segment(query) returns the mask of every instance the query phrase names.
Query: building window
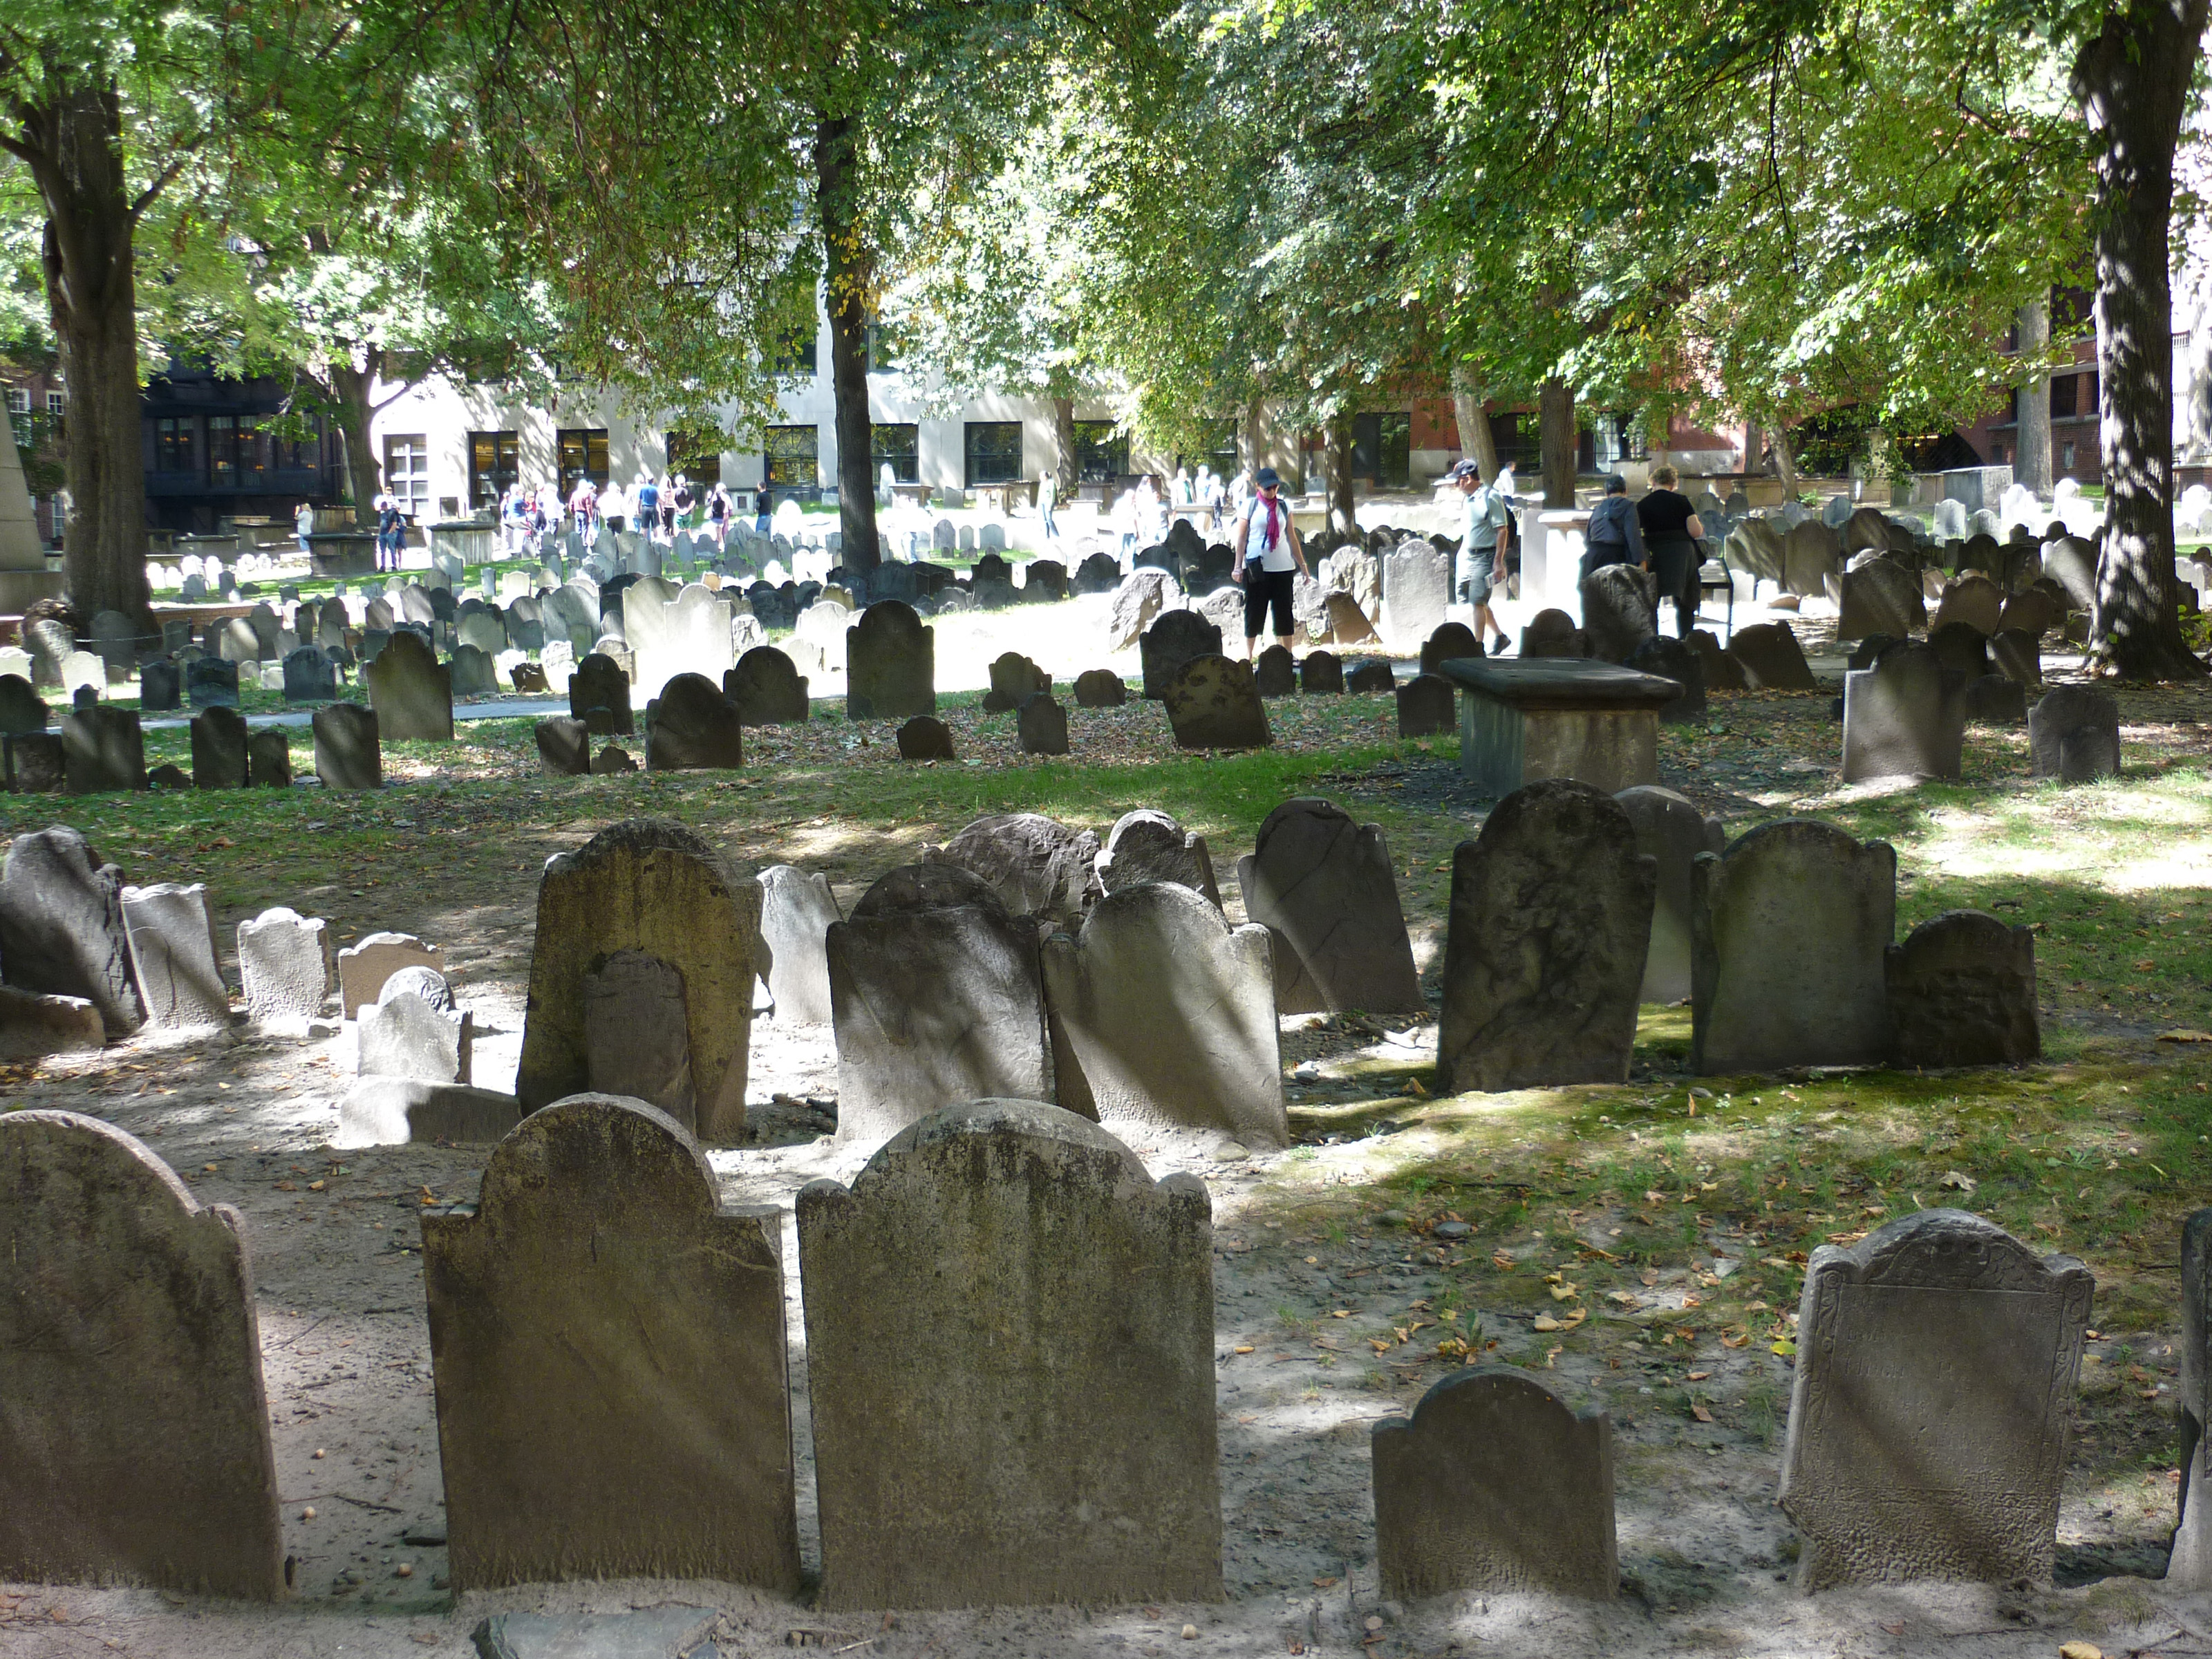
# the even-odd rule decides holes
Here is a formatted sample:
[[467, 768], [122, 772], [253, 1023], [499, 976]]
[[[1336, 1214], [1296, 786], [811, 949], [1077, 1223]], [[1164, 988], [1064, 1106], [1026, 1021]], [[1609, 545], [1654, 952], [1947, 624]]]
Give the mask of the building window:
[[385, 482], [386, 493], [394, 499], [402, 513], [412, 520], [426, 514], [429, 501], [429, 473], [427, 438], [422, 434], [386, 436]]
[[164, 417], [155, 421], [155, 471], [168, 475], [189, 474], [195, 470], [193, 450], [193, 421], [189, 417]]
[[883, 323], [872, 321], [867, 326], [866, 337], [867, 369], [871, 373], [896, 372], [900, 363], [901, 346], [895, 331]]
[[1114, 421], [1081, 420], [1073, 422], [1075, 458], [1079, 482], [1107, 483], [1128, 474], [1129, 469], [1129, 447], [1127, 434], [1117, 435]]
[[813, 330], [793, 330], [782, 336], [779, 342], [774, 362], [775, 373], [786, 375], [813, 375], [817, 370], [817, 339]]
[[1382, 489], [1401, 489], [1410, 487], [1410, 412], [1393, 412], [1354, 415], [1352, 418], [1352, 471], [1354, 477], [1371, 480], [1375, 488]]
[[872, 470], [880, 477], [883, 467], [889, 466], [895, 483], [918, 483], [918, 424], [909, 423], [875, 424], [872, 428]]
[[58, 420], [64, 415], [65, 405], [65, 393], [59, 390], [49, 390], [46, 394], [46, 406], [47, 414]]
[[320, 471], [322, 444], [322, 416], [291, 416], [294, 428], [305, 435], [280, 437], [273, 441], [273, 464], [280, 471], [313, 472]]
[[469, 434], [470, 468], [470, 504], [473, 509], [495, 508], [503, 493], [519, 479], [519, 434], [513, 431], [485, 431]]
[[564, 428], [556, 433], [560, 491], [564, 501], [572, 496], [580, 483], [587, 479], [596, 488], [603, 487], [609, 482], [608, 432], [603, 428]]
[[2051, 414], [2054, 419], [2093, 417], [2100, 412], [2100, 383], [2098, 372], [2094, 369], [2083, 374], [2054, 377], [2050, 385]]
[[763, 459], [763, 478], [767, 486], [810, 489], [819, 486], [819, 428], [814, 425], [769, 427], [767, 431]]
[[27, 388], [9, 387], [7, 391], [7, 409], [11, 415], [28, 415], [31, 411], [32, 406], [31, 393]]
[[1022, 425], [1018, 422], [969, 422], [965, 424], [965, 485], [969, 488], [1014, 481], [1022, 477]]
[[258, 478], [262, 470], [258, 463], [258, 436], [254, 422], [249, 417], [216, 416], [208, 420], [209, 471], [210, 485], [240, 489]]
[[667, 472], [672, 478], [679, 472], [694, 484], [709, 489], [721, 481], [722, 439], [720, 434], [669, 432], [665, 434], [665, 450], [667, 459]]
[[2070, 475], [2075, 465], [2076, 446], [2073, 441], [2067, 441], [2061, 446], [2060, 467], [2062, 472]]

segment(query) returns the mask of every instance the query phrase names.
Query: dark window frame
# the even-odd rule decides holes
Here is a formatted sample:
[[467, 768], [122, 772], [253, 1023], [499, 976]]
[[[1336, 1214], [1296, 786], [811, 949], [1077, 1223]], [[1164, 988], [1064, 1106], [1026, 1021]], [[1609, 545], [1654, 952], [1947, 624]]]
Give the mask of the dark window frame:
[[589, 478], [595, 489], [604, 489], [611, 480], [608, 428], [557, 428], [556, 435], [556, 459], [561, 499], [565, 502], [572, 496], [580, 479]]
[[[472, 508], [495, 507], [508, 487], [520, 481], [520, 432], [512, 429], [471, 431], [468, 434], [470, 503]], [[490, 451], [491, 465], [488, 469], [482, 465], [485, 448]]]
[[[763, 477], [764, 485], [770, 489], [813, 489], [820, 488], [820, 427], [815, 424], [790, 424], [767, 428], [763, 449]], [[806, 474], [803, 478], [796, 475], [802, 465]]]
[[1129, 474], [1129, 445], [1127, 434], [1115, 432], [1115, 421], [1078, 420], [1072, 422], [1074, 455], [1079, 483], [1109, 483]]
[[[1016, 482], [1023, 477], [1022, 422], [965, 422], [963, 430], [963, 487], [972, 489]], [[1011, 450], [1005, 443], [1007, 433], [1013, 436]], [[991, 434], [981, 446], [977, 440], [984, 434]]]
[[[919, 427], [917, 422], [889, 422], [871, 424], [871, 474], [879, 478], [883, 465], [890, 464], [896, 483], [919, 483]], [[884, 434], [905, 434], [899, 447], [887, 447], [883, 441]]]

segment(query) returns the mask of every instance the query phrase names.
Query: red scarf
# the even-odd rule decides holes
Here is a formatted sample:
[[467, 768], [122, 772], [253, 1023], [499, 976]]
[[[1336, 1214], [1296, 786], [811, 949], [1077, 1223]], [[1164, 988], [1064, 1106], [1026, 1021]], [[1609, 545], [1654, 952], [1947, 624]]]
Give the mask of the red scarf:
[[1263, 558], [1267, 550], [1273, 544], [1277, 536], [1277, 515], [1280, 506], [1274, 497], [1262, 494], [1259, 501], [1265, 510], [1261, 542], [1261, 551]]

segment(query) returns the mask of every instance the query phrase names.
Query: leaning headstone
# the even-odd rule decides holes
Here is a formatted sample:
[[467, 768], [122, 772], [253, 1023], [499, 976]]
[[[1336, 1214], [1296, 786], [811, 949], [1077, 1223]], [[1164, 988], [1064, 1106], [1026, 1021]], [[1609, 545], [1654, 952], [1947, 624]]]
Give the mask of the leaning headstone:
[[770, 1212], [724, 1206], [699, 1146], [665, 1115], [633, 1102], [580, 1093], [526, 1118], [492, 1152], [475, 1214], [426, 1216], [422, 1237], [452, 1579], [457, 1591], [555, 1579], [675, 1577], [717, 1579], [793, 1595], [799, 1583], [781, 1253]]
[[473, 1016], [466, 1010], [449, 1012], [434, 1006], [428, 999], [413, 991], [398, 989], [396, 975], [374, 1005], [361, 1010], [357, 1027], [358, 1069], [361, 1075], [392, 1076], [437, 1084], [469, 1084], [472, 1067]]
[[[1180, 664], [1159, 690], [1177, 746], [1185, 750], [1261, 748], [1272, 744], [1272, 733], [1250, 664], [1214, 654], [1194, 656]], [[1152, 632], [1166, 625], [1166, 618]]]
[[1047, 692], [1039, 691], [1023, 700], [1018, 713], [1018, 738], [1021, 753], [1062, 757], [1069, 752], [1066, 711]]
[[451, 741], [453, 738], [453, 670], [437, 661], [434, 652], [419, 635], [404, 631], [395, 635], [384, 650], [362, 672], [382, 741]]
[[106, 668], [101, 659], [92, 652], [71, 651], [64, 659], [61, 673], [63, 689], [76, 697], [88, 693], [96, 701], [106, 684]]
[[1807, 1266], [1796, 1336], [1797, 1356], [1778, 1504], [1804, 1536], [1795, 1581], [1802, 1591], [1913, 1579], [2002, 1583], [2050, 1580], [2074, 1396], [2094, 1289], [2090, 1270], [2070, 1255], [2039, 1256], [1995, 1224], [1955, 1209], [1928, 1209], [1889, 1223], [1851, 1247], [1820, 1246]]
[[1426, 543], [1409, 540], [1381, 556], [1381, 631], [1401, 649], [1425, 639], [1443, 623], [1450, 595], [1450, 557]]
[[1114, 826], [1093, 866], [1101, 890], [1109, 895], [1148, 882], [1176, 882], [1201, 894], [1218, 909], [1221, 901], [1205, 836], [1185, 830], [1166, 813], [1151, 809], [1137, 809], [1123, 815]]
[[109, 707], [76, 708], [62, 718], [61, 731], [66, 791], [73, 795], [143, 789], [147, 785], [140, 718], [136, 712]]
[[1523, 786], [1494, 808], [1475, 842], [1462, 843], [1455, 854], [1437, 1079], [1439, 1093], [1626, 1081], [1634, 1042], [1639, 989], [1648, 958], [1657, 871], [1656, 860], [1640, 852], [1630, 814], [1608, 794], [1577, 780], [1554, 779]]
[[1167, 611], [1146, 631], [1138, 641], [1142, 667], [1142, 694], [1147, 699], [1163, 698], [1167, 685], [1185, 664], [1201, 657], [1221, 655], [1222, 630], [1195, 611]]
[[248, 731], [245, 720], [236, 709], [217, 707], [198, 712], [189, 722], [192, 785], [198, 789], [234, 789], [247, 787]]
[[584, 981], [611, 953], [628, 950], [659, 958], [681, 975], [690, 1033], [689, 1060], [701, 1138], [714, 1143], [734, 1140], [743, 1130], [753, 986], [758, 963], [760, 890], [754, 882], [732, 880], [713, 850], [696, 832], [669, 818], [636, 818], [614, 824], [576, 850], [549, 860], [541, 878], [524, 1036], [515, 1091], [528, 1111], [584, 1088], [589, 1079]]
[[826, 945], [827, 929], [842, 920], [826, 877], [818, 872], [810, 874], [785, 864], [764, 868], [756, 878], [763, 891], [761, 932], [771, 957], [767, 981], [778, 1021], [827, 1025], [833, 1018]]
[[1987, 575], [1971, 572], [1946, 583], [1941, 599], [1929, 625], [1931, 631], [1953, 623], [1968, 623], [1985, 636], [1997, 631], [2005, 597], [2004, 590]]
[[1109, 1127], [1139, 1133], [1164, 1127], [1218, 1131], [1249, 1146], [1276, 1147], [1288, 1144], [1269, 935], [1259, 924], [1232, 927], [1215, 904], [1182, 884], [1152, 882], [1128, 887], [1098, 902], [1074, 936], [1056, 933], [1042, 945], [1042, 963], [1060, 1103]]
[[2064, 590], [2075, 610], [2093, 611], [2096, 595], [2098, 551], [2094, 544], [2079, 538], [2068, 537], [2044, 544], [2040, 550], [2041, 573]]
[[583, 720], [568, 717], [552, 716], [541, 719], [535, 723], [534, 734], [542, 770], [547, 776], [586, 776], [591, 774], [590, 733]]
[[636, 1099], [663, 1111], [690, 1133], [696, 1121], [696, 1098], [689, 1061], [688, 1018], [681, 970], [659, 957], [635, 951], [617, 951], [583, 978], [586, 1055], [592, 1092]]
[[1873, 634], [1886, 634], [1902, 638], [1917, 633], [1925, 626], [1926, 611], [1920, 585], [1911, 571], [1897, 561], [1879, 557], [1843, 573], [1837, 638], [1845, 641], [1859, 640]]
[[1847, 784], [1882, 777], [1957, 778], [1960, 775], [1968, 684], [1966, 677], [1944, 665], [1934, 646], [1910, 640], [1891, 646], [1869, 669], [1845, 674], [1842, 779]]
[[1614, 1517], [1613, 1437], [1610, 1414], [1601, 1405], [1578, 1413], [1547, 1381], [1526, 1370], [1479, 1364], [1452, 1372], [1427, 1390], [1411, 1415], [1376, 1421], [1370, 1441], [1378, 1566], [1383, 1595], [1402, 1601], [1463, 1592], [1507, 1594], [1536, 1592], [1609, 1601], [1620, 1589]]
[[846, 632], [847, 711], [849, 719], [900, 719], [935, 714], [933, 630], [924, 624], [912, 605], [890, 599], [869, 606]]
[[724, 692], [736, 707], [741, 725], [750, 726], [805, 722], [809, 717], [809, 680], [799, 674], [788, 654], [773, 646], [761, 645], [747, 650], [722, 679]]
[[1174, 576], [1162, 569], [1138, 568], [1125, 578], [1113, 592], [1106, 628], [1106, 647], [1109, 651], [1121, 651], [1139, 643], [1141, 636], [1164, 612], [1168, 601], [1180, 594]]
[[308, 1024], [319, 1018], [336, 975], [329, 928], [322, 918], [305, 919], [289, 908], [277, 907], [238, 926], [238, 957], [243, 999], [249, 1018], [270, 1029], [303, 1032]]
[[50, 616], [27, 620], [20, 628], [21, 636], [33, 659], [33, 682], [39, 686], [61, 685], [64, 660], [76, 648], [74, 635], [67, 626]]
[[1699, 854], [1692, 872], [1692, 1069], [1710, 1076], [1806, 1066], [1877, 1064], [1886, 1060], [1892, 1047], [1883, 961], [1894, 933], [1897, 854], [1887, 842], [1859, 842], [1840, 829], [1812, 819], [1790, 818], [1759, 826], [1733, 843], [1723, 854]]
[[271, 726], [249, 736], [246, 746], [247, 781], [250, 787], [289, 788], [292, 783], [289, 737], [283, 727]]
[[171, 1030], [226, 1027], [229, 1016], [228, 992], [223, 981], [204, 885], [164, 884], [147, 887], [125, 886], [120, 894], [122, 915], [131, 948], [132, 971], [142, 1009], [149, 1025]]
[[697, 673], [682, 672], [667, 681], [659, 699], [649, 708], [646, 766], [648, 771], [738, 769], [743, 763], [742, 726], [736, 708], [714, 681]]
[[907, 720], [898, 728], [895, 738], [901, 758], [907, 761], [952, 760], [955, 757], [949, 727], [933, 716], [919, 715]]
[[942, 846], [924, 848], [924, 865], [954, 865], [975, 874], [990, 885], [1010, 915], [1018, 917], [1044, 916], [1066, 923], [1079, 920], [1096, 891], [1094, 868], [1101, 848], [1095, 832], [1077, 830], [1041, 813], [988, 815], [965, 826]]
[[1887, 981], [1896, 1063], [1901, 1066], [1932, 1068], [2023, 1064], [2040, 1058], [2033, 933], [2027, 927], [2012, 927], [1984, 912], [1948, 911], [1922, 923], [1887, 954]]
[[287, 702], [328, 702], [337, 696], [336, 665], [330, 656], [319, 647], [308, 644], [289, 653], [283, 659], [283, 694]]
[[2089, 686], [2061, 686], [2046, 692], [2027, 713], [2032, 776], [2056, 778], [2066, 782], [2084, 782], [2120, 775], [2119, 705], [2110, 691]]
[[[807, 1185], [796, 1200], [823, 1543], [822, 1606], [831, 1608], [1205, 1601], [1221, 1596], [1210, 1204], [1201, 1182], [1180, 1173], [1156, 1184], [1128, 1149], [1097, 1125], [1033, 1100], [977, 1099], [930, 1115], [879, 1150], [848, 1188], [824, 1180]], [[896, 1483], [882, 1478], [889, 1457], [902, 1473]]]
[[1274, 808], [1257, 831], [1255, 853], [1237, 863], [1239, 887], [1248, 918], [1267, 927], [1273, 936], [1276, 1000], [1282, 1013], [1356, 1010], [1411, 1014], [1425, 1010], [1386, 836], [1378, 825], [1360, 825], [1328, 800], [1297, 797]]
[[1751, 690], [1814, 690], [1818, 686], [1794, 631], [1787, 623], [1771, 623], [1738, 629], [1733, 634], [1726, 653], [1741, 666], [1746, 685]]
[[383, 785], [378, 717], [374, 710], [355, 703], [338, 702], [314, 710], [312, 719], [315, 775], [326, 788], [379, 790]]
[[1656, 880], [1650, 941], [1638, 999], [1641, 1003], [1674, 1004], [1692, 996], [1692, 881], [1694, 860], [1699, 853], [1724, 851], [1725, 838], [1719, 818], [1704, 817], [1685, 796], [1659, 786], [1639, 785], [1620, 791], [1614, 798], [1626, 812], [1635, 832], [1638, 851], [1656, 860]]
[[227, 1206], [204, 1208], [172, 1170], [144, 1145], [102, 1121], [64, 1111], [16, 1111], [0, 1115], [0, 1419], [10, 1455], [0, 1460], [0, 1577], [37, 1583], [141, 1582], [188, 1593], [274, 1601], [284, 1589], [283, 1548], [252, 1274], [240, 1217]]
[[1439, 675], [1425, 672], [1396, 690], [1397, 735], [1401, 738], [1451, 734], [1457, 730], [1454, 686]]

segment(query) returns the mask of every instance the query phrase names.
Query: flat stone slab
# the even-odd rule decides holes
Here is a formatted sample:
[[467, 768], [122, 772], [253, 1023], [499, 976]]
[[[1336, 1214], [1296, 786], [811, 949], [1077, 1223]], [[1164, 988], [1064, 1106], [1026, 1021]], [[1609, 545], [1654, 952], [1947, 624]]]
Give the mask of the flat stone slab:
[[1453, 659], [1439, 663], [1435, 671], [1465, 690], [1488, 696], [1522, 711], [1578, 709], [1658, 709], [1683, 696], [1683, 686], [1674, 680], [1605, 662], [1575, 658], [1538, 658], [1531, 659]]

